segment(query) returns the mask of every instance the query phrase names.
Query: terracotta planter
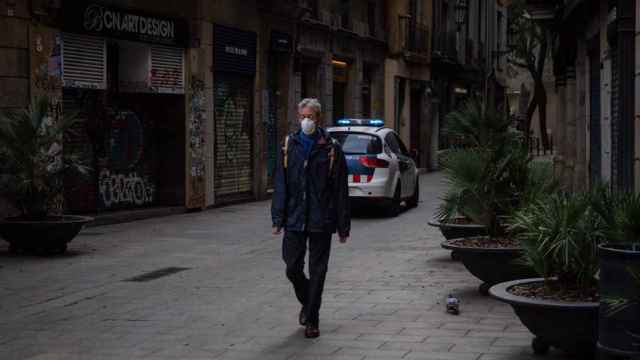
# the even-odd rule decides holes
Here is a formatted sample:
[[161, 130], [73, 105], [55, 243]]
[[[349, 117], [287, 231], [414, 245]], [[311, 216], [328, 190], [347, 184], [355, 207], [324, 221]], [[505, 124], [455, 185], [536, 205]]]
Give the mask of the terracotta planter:
[[480, 293], [487, 295], [490, 287], [498, 283], [520, 279], [529, 278], [536, 276], [535, 271], [517, 262], [522, 254], [522, 248], [484, 248], [463, 246], [454, 243], [456, 240], [447, 240], [441, 244], [442, 247], [453, 251], [462, 262], [468, 271], [483, 282], [479, 288]]
[[512, 294], [508, 290], [515, 286], [545, 281], [541, 278], [533, 278], [501, 283], [490, 288], [489, 292], [492, 296], [501, 301], [510, 304], [521, 321], [536, 337], [531, 344], [536, 355], [544, 354], [552, 346], [570, 353], [578, 355], [577, 359], [591, 359], [596, 355], [598, 332], [598, 315], [600, 304], [596, 302], [564, 302], [531, 298]]
[[47, 253], [62, 253], [66, 251], [67, 245], [82, 229], [85, 225], [94, 219], [89, 217], [64, 215], [66, 216], [53, 216], [41, 221], [26, 220], [19, 218], [8, 218], [4, 222], [0, 222], [0, 236], [10, 243], [10, 249], [12, 252], [25, 251], [43, 251]]

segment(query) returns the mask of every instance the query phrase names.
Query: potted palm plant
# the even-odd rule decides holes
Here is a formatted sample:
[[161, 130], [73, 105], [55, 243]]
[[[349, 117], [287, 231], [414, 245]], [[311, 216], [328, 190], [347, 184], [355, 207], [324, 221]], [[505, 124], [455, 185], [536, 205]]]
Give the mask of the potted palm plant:
[[570, 194], [556, 193], [526, 206], [515, 214], [511, 220], [511, 232], [517, 236], [524, 249], [523, 260], [534, 269], [539, 277], [506, 282], [495, 285], [489, 290], [492, 296], [511, 305], [522, 322], [535, 336], [532, 346], [536, 354], [542, 354], [548, 351], [551, 346], [579, 355], [583, 358], [591, 358], [595, 354], [598, 331], [598, 317], [599, 305], [597, 280], [595, 276], [598, 270], [598, 260], [597, 247], [601, 237], [600, 218], [591, 207], [589, 194]]
[[599, 346], [602, 351], [608, 354], [633, 358], [640, 357], [640, 195], [631, 193], [614, 193], [607, 187], [601, 186], [596, 192], [592, 203], [595, 210], [602, 218], [604, 242], [599, 246], [600, 267], [599, 278], [599, 286], [601, 299], [600, 306], [599, 331]]
[[8, 218], [0, 223], [0, 234], [10, 245], [10, 250], [39, 250], [58, 253], [66, 251], [67, 245], [92, 218], [87, 217], [64, 215], [59, 215], [63, 188], [63, 176], [69, 172], [86, 175], [90, 169], [84, 165], [79, 156], [68, 151], [63, 151], [62, 145], [64, 136], [73, 132], [79, 120], [73, 115], [54, 120], [49, 116], [50, 102], [46, 97], [35, 98], [29, 109], [2, 114], [0, 118], [0, 156], [3, 160], [0, 166], [0, 190], [3, 196], [10, 200], [19, 211], [19, 216]]
[[528, 152], [520, 134], [511, 127], [511, 121], [496, 112], [483, 110], [481, 104], [476, 101], [471, 101], [459, 112], [454, 113], [448, 117], [447, 132], [454, 135], [470, 145], [466, 148], [450, 151], [443, 161], [444, 174], [449, 183], [449, 189], [445, 196], [437, 214], [438, 222], [433, 224], [442, 228], [448, 227], [451, 220], [463, 219], [482, 228], [484, 233], [463, 233], [457, 238], [450, 238], [442, 243], [443, 247], [451, 250], [472, 274], [483, 281], [479, 291], [486, 295], [490, 286], [499, 282], [525, 277], [531, 274], [529, 269], [515, 261], [521, 254], [520, 245], [505, 231], [504, 222], [505, 216], [514, 208], [518, 208], [528, 185], [530, 171], [532, 167]]

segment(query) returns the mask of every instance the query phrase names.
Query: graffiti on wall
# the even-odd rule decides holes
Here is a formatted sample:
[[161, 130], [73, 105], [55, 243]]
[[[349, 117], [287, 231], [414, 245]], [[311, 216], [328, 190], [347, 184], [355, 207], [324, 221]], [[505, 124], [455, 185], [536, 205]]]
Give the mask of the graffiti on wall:
[[221, 117], [222, 133], [224, 137], [225, 147], [224, 155], [227, 162], [231, 163], [236, 160], [242, 141], [247, 138], [248, 133], [247, 118], [249, 116], [247, 107], [248, 99], [238, 96], [226, 96], [223, 101], [222, 115]]
[[139, 117], [134, 112], [127, 110], [111, 110], [112, 115], [110, 143], [110, 158], [111, 166], [115, 168], [134, 168], [139, 164], [143, 157], [145, 148], [144, 145], [144, 127]]
[[251, 89], [250, 80], [232, 79], [216, 80], [215, 87], [215, 132], [216, 136], [215, 155], [215, 186], [216, 194], [221, 195], [250, 192], [252, 188], [252, 184], [251, 123]]
[[57, 32], [53, 37], [52, 45], [48, 43], [48, 37], [43, 34], [37, 34], [35, 37], [35, 60], [34, 77], [33, 75], [35, 89], [43, 95], [47, 95], [51, 96], [56, 93], [62, 90], [61, 43], [61, 36]]
[[191, 83], [190, 116], [188, 134], [189, 132], [190, 182], [191, 192], [189, 198], [189, 207], [205, 207], [205, 135], [206, 113], [206, 103], [204, 90], [205, 85], [203, 80], [194, 77]]
[[145, 175], [145, 168], [148, 164], [149, 159], [145, 159], [147, 150], [145, 144], [145, 125], [141, 118], [135, 112], [126, 109], [108, 108], [109, 118], [103, 131], [105, 135], [104, 139], [106, 143], [104, 154], [98, 160], [100, 168], [98, 183], [98, 195], [101, 206], [105, 209], [132, 207], [149, 205], [154, 202], [156, 189], [155, 183], [150, 176]]
[[155, 191], [155, 186], [148, 178], [139, 176], [135, 171], [128, 174], [113, 173], [107, 169], [103, 169], [100, 174], [99, 179], [99, 191], [101, 200], [104, 206], [108, 208], [118, 205], [134, 205], [138, 206], [147, 205], [153, 203]]

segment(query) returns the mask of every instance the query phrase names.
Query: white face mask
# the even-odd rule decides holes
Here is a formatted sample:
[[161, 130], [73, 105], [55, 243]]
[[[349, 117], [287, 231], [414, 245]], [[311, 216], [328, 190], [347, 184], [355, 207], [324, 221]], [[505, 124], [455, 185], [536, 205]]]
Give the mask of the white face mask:
[[304, 134], [309, 135], [313, 134], [315, 132], [316, 128], [316, 123], [312, 120], [309, 118], [304, 118], [301, 122], [301, 128]]

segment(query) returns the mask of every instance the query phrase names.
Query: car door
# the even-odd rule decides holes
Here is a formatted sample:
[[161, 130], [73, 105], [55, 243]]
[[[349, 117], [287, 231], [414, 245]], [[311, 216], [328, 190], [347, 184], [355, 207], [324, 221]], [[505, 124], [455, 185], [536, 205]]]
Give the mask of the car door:
[[409, 177], [408, 174], [411, 168], [410, 157], [405, 153], [403, 151], [399, 141], [399, 137], [395, 133], [391, 132], [385, 136], [385, 141], [391, 150], [396, 159], [398, 163], [399, 178], [399, 182], [401, 186], [401, 197], [406, 197], [412, 193], [408, 191], [410, 186], [410, 185], [407, 181]]
[[413, 195], [415, 188], [415, 163], [409, 152], [404, 144], [397, 134], [393, 133], [393, 135], [396, 139], [400, 150], [399, 161], [400, 159], [400, 165], [402, 180], [402, 197], [406, 198]]

